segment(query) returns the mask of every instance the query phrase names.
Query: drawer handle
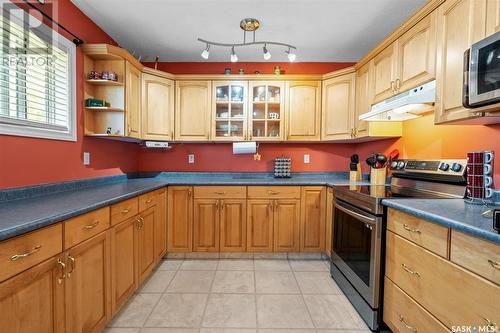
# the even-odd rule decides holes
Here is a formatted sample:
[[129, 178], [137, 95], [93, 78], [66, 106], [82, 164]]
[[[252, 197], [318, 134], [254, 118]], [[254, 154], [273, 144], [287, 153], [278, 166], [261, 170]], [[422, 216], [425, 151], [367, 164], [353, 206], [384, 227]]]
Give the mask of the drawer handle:
[[126, 214], [130, 212], [130, 209], [128, 208], [126, 208], [121, 211], [122, 214]]
[[85, 225], [82, 229], [82, 230], [87, 231], [88, 231], [94, 228], [98, 225], [100, 221], [98, 220], [94, 222], [95, 223]]
[[407, 329], [415, 333], [417, 332], [417, 329], [414, 327], [408, 324], [405, 319], [403, 315], [400, 314], [399, 317], [400, 320]]
[[500, 270], [500, 264], [497, 262], [490, 259], [488, 259], [488, 263], [494, 268], [498, 270]]
[[152, 202], [152, 199], [148, 199], [146, 202], [146, 204], [148, 204]]
[[403, 228], [406, 230], [410, 232], [417, 233], [417, 234], [421, 234], [421, 231], [417, 229], [414, 229], [410, 228], [406, 223], [405, 225], [404, 223]]
[[37, 245], [33, 247], [32, 250], [29, 251], [22, 254], [17, 254], [10, 257], [11, 261], [16, 261], [23, 258], [27, 257], [33, 254], [34, 254], [40, 250], [42, 246], [41, 245]]
[[144, 223], [144, 219], [140, 216], [138, 216], [136, 220], [137, 222], [137, 229], [140, 230], [143, 228]]
[[409, 273], [417, 277], [420, 277], [420, 274], [418, 272], [414, 271], [408, 266], [406, 264], [402, 264], [403, 269]]
[[69, 272], [68, 271], [66, 275], [69, 279], [70, 277], [73, 272], [75, 268], [75, 258], [73, 257], [69, 254], [68, 253], [67, 258], [70, 260], [71, 264], [71, 269]]
[[276, 195], [280, 193], [280, 192], [269, 190], [268, 189], [268, 194], [272, 195]]
[[57, 263], [60, 265], [61, 269], [61, 276], [57, 279], [57, 283], [60, 284], [62, 284], [63, 280], [66, 278], [65, 267], [66, 267], [65, 263], [60, 260], [62, 259], [58, 259]]
[[220, 195], [224, 195], [227, 193], [223, 191], [222, 192], [218, 191], [217, 191], [213, 193], [215, 193], [215, 194]]

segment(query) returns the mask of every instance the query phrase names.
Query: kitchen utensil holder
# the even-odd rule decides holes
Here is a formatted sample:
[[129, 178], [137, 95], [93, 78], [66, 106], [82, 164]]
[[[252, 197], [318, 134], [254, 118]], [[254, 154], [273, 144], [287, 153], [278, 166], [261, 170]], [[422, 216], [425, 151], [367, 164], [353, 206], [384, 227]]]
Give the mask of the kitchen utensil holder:
[[387, 170], [385, 167], [383, 168], [371, 168], [370, 175], [370, 183], [373, 185], [384, 185], [386, 184]]

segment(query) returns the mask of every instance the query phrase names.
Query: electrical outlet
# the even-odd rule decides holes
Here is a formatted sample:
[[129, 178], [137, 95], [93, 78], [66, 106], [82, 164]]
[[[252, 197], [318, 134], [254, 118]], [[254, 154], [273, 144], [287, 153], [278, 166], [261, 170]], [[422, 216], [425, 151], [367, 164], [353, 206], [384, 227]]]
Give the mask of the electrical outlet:
[[310, 162], [310, 155], [308, 154], [304, 154], [304, 162], [305, 164], [309, 164]]
[[90, 153], [88, 152], [84, 152], [83, 155], [83, 164], [86, 166], [90, 165]]
[[188, 157], [188, 163], [190, 164], [194, 164], [195, 162], [195, 155], [193, 154], [189, 154]]

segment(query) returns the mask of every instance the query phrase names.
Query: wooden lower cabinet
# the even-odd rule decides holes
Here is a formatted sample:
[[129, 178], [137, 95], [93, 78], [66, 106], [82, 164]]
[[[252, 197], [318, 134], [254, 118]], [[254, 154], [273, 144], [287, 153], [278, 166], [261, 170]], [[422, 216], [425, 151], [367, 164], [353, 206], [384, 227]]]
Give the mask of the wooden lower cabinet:
[[252, 252], [273, 252], [273, 218], [271, 200], [265, 199], [252, 199], [247, 201], [247, 251]]
[[300, 200], [294, 199], [280, 199], [276, 200], [273, 200], [272, 204], [273, 210], [274, 238], [274, 246], [273, 250], [276, 252], [298, 252], [300, 239], [299, 233], [300, 209]]
[[317, 186], [304, 186], [301, 190], [301, 209], [300, 232], [300, 252], [322, 252], [325, 248], [325, 219], [326, 191], [325, 187]]
[[330, 257], [331, 257], [333, 237], [333, 229], [334, 231], [333, 225], [334, 221], [333, 220], [333, 212], [334, 202], [333, 187], [327, 187], [326, 191], [326, 201], [325, 224], [325, 234], [326, 232], [325, 239], [325, 253]]
[[167, 230], [166, 232], [167, 225], [166, 221], [167, 217], [167, 189], [161, 189], [158, 194], [158, 202], [155, 208], [155, 212], [157, 215], [155, 218], [154, 243], [155, 259], [156, 263], [157, 262], [161, 261], [163, 257], [166, 253], [167, 239]]
[[136, 231], [139, 223], [137, 218], [134, 217], [117, 225], [111, 230], [111, 302], [113, 314], [117, 312], [134, 292], [138, 285], [136, 272], [137, 248]]
[[35, 332], [44, 333], [55, 333], [64, 332], [65, 328], [64, 289], [64, 279], [60, 278], [64, 275], [64, 269], [58, 262], [64, 260], [62, 256], [58, 256], [47, 260], [1, 283], [0, 284], [0, 331], [12, 333], [31, 333]]
[[172, 252], [191, 252], [192, 250], [193, 209], [193, 202], [192, 187], [188, 186], [173, 186], [168, 189], [168, 208], [167, 229], [167, 251]]
[[219, 199], [195, 199], [194, 202], [193, 237], [193, 251], [198, 252], [219, 252]]
[[110, 264], [110, 231], [106, 231], [70, 249], [65, 253], [66, 261], [65, 300], [66, 316], [66, 331], [75, 333], [100, 332], [111, 318], [111, 304], [109, 300], [111, 295]]
[[154, 249], [154, 238], [155, 222], [157, 215], [155, 211], [155, 207], [152, 207], [138, 214], [139, 226], [137, 230], [137, 259], [138, 279], [139, 283], [143, 282], [151, 272], [156, 262], [155, 250]]
[[247, 206], [246, 199], [222, 199], [220, 202], [221, 211], [220, 212], [219, 229], [220, 233], [219, 239], [221, 252], [242, 252], [246, 251], [247, 219]]

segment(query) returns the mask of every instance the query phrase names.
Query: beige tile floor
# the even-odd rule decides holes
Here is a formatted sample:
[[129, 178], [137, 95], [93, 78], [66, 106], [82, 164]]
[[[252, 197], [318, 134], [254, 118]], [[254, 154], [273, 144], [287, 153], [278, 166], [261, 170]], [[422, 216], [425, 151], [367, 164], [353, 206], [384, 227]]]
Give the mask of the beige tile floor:
[[205, 260], [170, 260], [163, 262], [147, 281], [116, 316], [105, 331], [107, 333], [281, 333], [347, 333], [370, 332], [367, 327], [330, 276], [328, 262], [320, 260], [297, 260], [235, 259]]

